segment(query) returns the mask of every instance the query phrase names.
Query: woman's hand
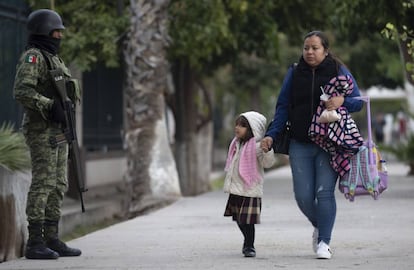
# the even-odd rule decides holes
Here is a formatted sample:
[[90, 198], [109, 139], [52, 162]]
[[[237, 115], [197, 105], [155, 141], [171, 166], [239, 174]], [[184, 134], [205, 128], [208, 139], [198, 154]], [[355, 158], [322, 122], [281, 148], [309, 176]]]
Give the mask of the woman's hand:
[[268, 136], [264, 138], [263, 138], [260, 143], [260, 146], [262, 150], [266, 153], [267, 152], [271, 149], [273, 143], [273, 139], [269, 136]]
[[342, 106], [342, 105], [344, 102], [344, 97], [342, 96], [334, 96], [336, 97], [331, 97], [329, 100], [325, 101], [325, 106], [328, 111], [335, 110]]

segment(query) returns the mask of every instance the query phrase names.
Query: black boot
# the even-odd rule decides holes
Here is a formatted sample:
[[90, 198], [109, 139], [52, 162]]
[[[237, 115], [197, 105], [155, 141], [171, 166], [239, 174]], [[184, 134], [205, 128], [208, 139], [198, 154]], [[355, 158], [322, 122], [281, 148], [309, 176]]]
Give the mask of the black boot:
[[60, 257], [76, 256], [80, 256], [81, 254], [81, 250], [74, 248], [69, 247], [63, 242], [58, 238], [58, 221], [45, 220], [44, 226], [46, 243], [47, 247], [52, 250], [58, 253]]
[[255, 257], [256, 255], [256, 251], [254, 247], [255, 233], [255, 229], [254, 224], [247, 224], [245, 225], [246, 241], [246, 247], [243, 251], [244, 256], [247, 257]]
[[46, 246], [43, 239], [42, 230], [42, 223], [30, 223], [28, 227], [29, 234], [29, 238], [27, 244], [25, 252], [25, 257], [28, 259], [57, 259], [59, 256], [59, 254], [48, 248]]
[[245, 228], [247, 226], [244, 224], [237, 223], [238, 226], [243, 235], [244, 239], [243, 245], [242, 248], [242, 254], [246, 253], [245, 252], [246, 247], [247, 249], [246, 236], [246, 232]]
[[59, 239], [57, 238], [53, 239], [51, 239], [47, 241], [47, 247], [58, 253], [60, 257], [76, 256], [80, 256], [81, 255], [81, 251], [80, 249], [68, 247], [66, 244]]

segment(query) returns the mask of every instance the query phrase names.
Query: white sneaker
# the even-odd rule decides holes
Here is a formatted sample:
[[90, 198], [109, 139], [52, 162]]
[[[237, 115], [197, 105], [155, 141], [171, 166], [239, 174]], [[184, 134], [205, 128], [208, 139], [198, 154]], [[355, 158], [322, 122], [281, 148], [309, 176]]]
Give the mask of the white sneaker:
[[320, 259], [330, 259], [332, 257], [332, 253], [329, 246], [323, 241], [322, 241], [318, 244], [317, 251], [317, 258]]
[[316, 254], [318, 247], [318, 239], [319, 233], [318, 228], [315, 227], [312, 235], [312, 244], [313, 250]]

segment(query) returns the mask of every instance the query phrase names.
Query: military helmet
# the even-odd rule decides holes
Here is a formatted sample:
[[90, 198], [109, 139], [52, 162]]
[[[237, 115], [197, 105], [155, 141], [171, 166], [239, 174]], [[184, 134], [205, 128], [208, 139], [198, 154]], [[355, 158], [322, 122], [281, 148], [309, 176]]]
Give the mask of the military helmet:
[[52, 10], [48, 9], [41, 9], [33, 11], [28, 18], [27, 28], [30, 34], [40, 35], [44, 35], [49, 36], [53, 30], [58, 30], [56, 29], [62, 30], [66, 28], [63, 25], [62, 19], [58, 13]]

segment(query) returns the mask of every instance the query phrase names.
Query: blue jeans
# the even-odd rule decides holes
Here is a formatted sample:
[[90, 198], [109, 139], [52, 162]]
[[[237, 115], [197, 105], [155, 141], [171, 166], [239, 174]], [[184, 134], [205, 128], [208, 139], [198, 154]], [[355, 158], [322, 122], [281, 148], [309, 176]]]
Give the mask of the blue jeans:
[[338, 175], [332, 168], [329, 163], [330, 155], [317, 145], [312, 143], [301, 143], [295, 140], [291, 140], [289, 152], [289, 157], [293, 179], [293, 185], [296, 202], [300, 209], [312, 224], [313, 226], [319, 230], [319, 241], [323, 241], [327, 244], [329, 244], [335, 220], [336, 214], [335, 188]]

